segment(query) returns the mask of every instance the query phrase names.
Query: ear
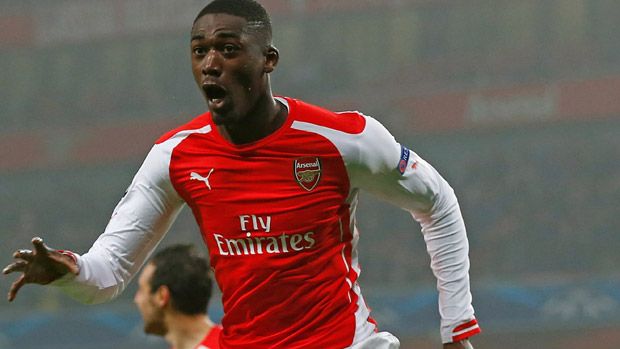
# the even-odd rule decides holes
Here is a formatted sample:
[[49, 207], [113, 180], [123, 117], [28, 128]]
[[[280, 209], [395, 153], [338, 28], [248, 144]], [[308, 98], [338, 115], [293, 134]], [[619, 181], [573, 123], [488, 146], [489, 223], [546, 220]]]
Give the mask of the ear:
[[265, 63], [263, 71], [266, 73], [272, 73], [278, 63], [279, 59], [279, 51], [274, 47], [275, 46], [269, 45], [265, 53]]
[[155, 293], [155, 301], [159, 307], [163, 308], [169, 304], [171, 295], [170, 296], [170, 291], [168, 287], [164, 285], [163, 285], [159, 287]]

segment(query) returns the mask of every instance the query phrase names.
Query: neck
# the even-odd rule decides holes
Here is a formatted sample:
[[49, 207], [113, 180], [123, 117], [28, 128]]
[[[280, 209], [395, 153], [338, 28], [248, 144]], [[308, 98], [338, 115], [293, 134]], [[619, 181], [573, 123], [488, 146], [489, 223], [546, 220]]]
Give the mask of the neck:
[[195, 349], [208, 333], [214, 325], [212, 321], [205, 315], [186, 315], [177, 313], [175, 314], [170, 314], [166, 316], [166, 321], [168, 324], [168, 331], [165, 336], [165, 340], [175, 349]]
[[218, 130], [221, 136], [230, 142], [239, 145], [251, 143], [257, 141], [266, 137], [278, 130], [284, 123], [288, 115], [288, 111], [285, 106], [275, 100], [273, 96], [269, 93], [257, 102], [255, 108], [248, 113], [248, 117], [244, 118], [242, 122], [238, 123], [218, 126]]

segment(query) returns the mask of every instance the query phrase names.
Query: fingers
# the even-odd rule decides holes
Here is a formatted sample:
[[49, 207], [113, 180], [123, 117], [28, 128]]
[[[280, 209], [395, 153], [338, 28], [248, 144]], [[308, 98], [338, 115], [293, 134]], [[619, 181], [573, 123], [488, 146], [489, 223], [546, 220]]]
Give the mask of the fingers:
[[32, 239], [32, 244], [34, 245], [36, 253], [41, 255], [45, 255], [48, 253], [48, 249], [46, 245], [43, 243], [43, 239], [39, 237], [36, 237]]
[[34, 253], [30, 250], [21, 249], [13, 253], [14, 258], [22, 259], [6, 266], [3, 270], [2, 273], [6, 275], [14, 272], [23, 272], [28, 264], [34, 260]]
[[25, 284], [25, 276], [23, 273], [11, 286], [10, 290], [9, 290], [7, 298], [9, 302], [11, 302], [15, 299], [16, 295], [21, 287]]
[[6, 266], [2, 271], [3, 274], [9, 274], [13, 272], [24, 272], [28, 264], [33, 262], [35, 258], [35, 253], [31, 250], [25, 249], [21, 249], [13, 252], [13, 258], [18, 259], [22, 259]]
[[24, 272], [28, 264], [28, 262], [24, 261], [18, 261], [9, 265], [2, 270], [3, 274], [9, 274], [13, 272]]
[[34, 258], [35, 257], [33, 251], [25, 249], [22, 249], [15, 252], [14, 251], [13, 258], [17, 258], [25, 260], [31, 262]]

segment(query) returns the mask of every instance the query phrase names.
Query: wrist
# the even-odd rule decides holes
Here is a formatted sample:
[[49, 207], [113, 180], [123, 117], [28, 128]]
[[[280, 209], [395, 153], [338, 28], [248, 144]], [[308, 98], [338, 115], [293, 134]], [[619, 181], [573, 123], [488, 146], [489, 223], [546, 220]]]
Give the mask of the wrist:
[[473, 349], [473, 347], [470, 342], [469, 339], [464, 339], [459, 342], [462, 346], [465, 349]]
[[73, 252], [66, 250], [58, 250], [56, 251], [65, 257], [65, 258], [68, 262], [68, 268], [69, 272], [75, 275], [79, 275], [79, 268], [78, 264], [77, 257]]
[[444, 343], [443, 346], [444, 349], [474, 349], [468, 339], [464, 339], [456, 341], [449, 343]]

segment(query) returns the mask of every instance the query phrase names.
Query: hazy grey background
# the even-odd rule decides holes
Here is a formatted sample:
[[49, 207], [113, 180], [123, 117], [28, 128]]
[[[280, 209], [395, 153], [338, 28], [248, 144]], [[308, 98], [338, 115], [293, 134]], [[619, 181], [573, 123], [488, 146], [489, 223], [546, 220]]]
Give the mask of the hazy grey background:
[[[455, 188], [468, 226], [475, 308], [485, 334], [476, 338], [477, 348], [618, 348], [620, 344], [620, 233], [620, 2], [615, 0], [492, 0], [484, 1], [400, 0], [378, 1], [275, 0], [262, 2], [272, 12], [280, 63], [272, 77], [275, 93], [295, 97], [337, 110], [360, 110], [381, 120], [399, 140], [433, 163]], [[10, 263], [12, 250], [28, 246], [32, 236], [42, 235], [51, 246], [85, 252], [95, 240], [154, 140], [162, 133], [204, 111], [205, 105], [191, 77], [189, 61], [189, 31], [193, 18], [206, 2], [193, 0], [7, 1], [0, 1], [0, 265]], [[364, 195], [360, 212], [362, 288], [382, 329], [393, 331], [403, 339], [403, 348], [439, 348], [438, 321], [434, 280], [418, 226], [406, 213]], [[166, 348], [161, 340], [143, 335], [139, 316], [131, 300], [136, 287], [134, 282], [118, 300], [99, 306], [80, 305], [52, 288], [26, 286], [12, 305], [0, 300], [0, 348]], [[185, 241], [203, 243], [187, 209], [161, 244]], [[221, 318], [221, 306], [216, 298], [210, 308], [213, 319]], [[14, 276], [0, 278], [0, 293], [6, 293]]]

